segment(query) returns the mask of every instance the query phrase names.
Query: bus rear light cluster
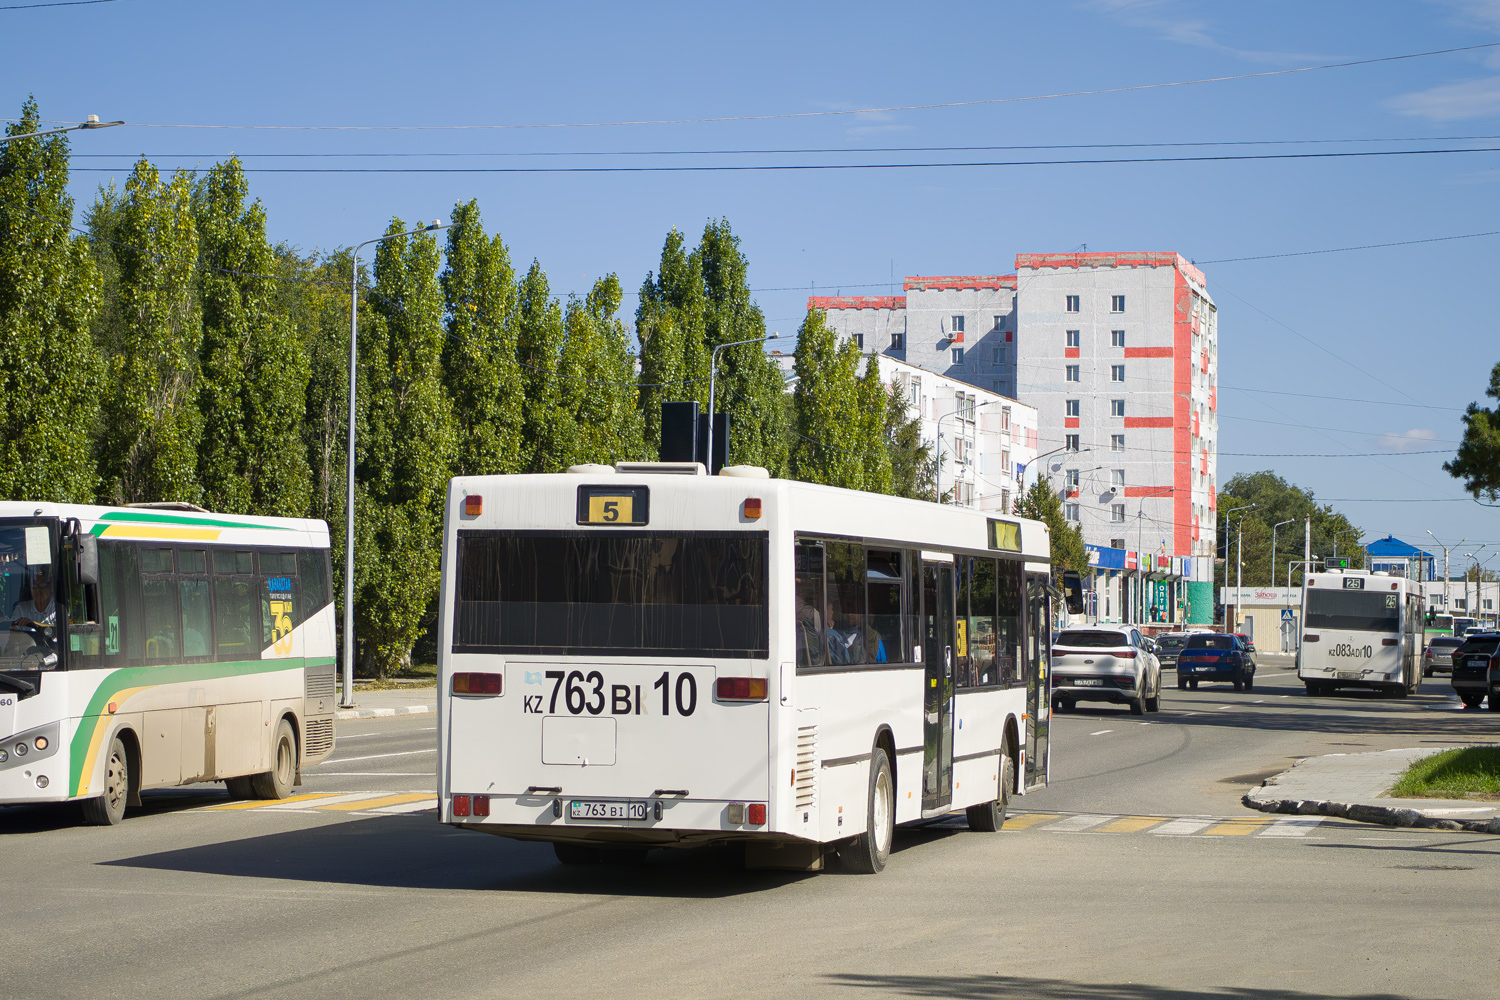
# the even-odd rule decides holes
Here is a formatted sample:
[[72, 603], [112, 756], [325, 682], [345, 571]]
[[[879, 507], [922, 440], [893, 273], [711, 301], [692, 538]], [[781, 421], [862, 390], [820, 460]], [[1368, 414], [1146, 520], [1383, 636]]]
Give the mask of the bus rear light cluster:
[[464, 515], [470, 517], [477, 517], [482, 513], [483, 503], [482, 496], [476, 495], [469, 495], [464, 497], [463, 510]]
[[744, 825], [763, 826], [766, 822], [766, 805], [762, 803], [730, 803], [727, 808], [727, 820], [732, 825]]
[[1395, 646], [1399, 645], [1399, 640], [1394, 638], [1382, 638], [1382, 646]]
[[1319, 635], [1315, 634], [1306, 634], [1302, 637], [1304, 642], [1316, 642], [1320, 641]]
[[490, 813], [490, 800], [488, 795], [470, 795], [462, 794], [453, 796], [452, 803], [452, 812], [455, 817], [488, 817]]
[[751, 520], [755, 520], [760, 518], [762, 514], [762, 502], [760, 498], [749, 498], [744, 501], [743, 509], [745, 518]]
[[452, 675], [452, 693], [457, 694], [482, 695], [501, 695], [503, 687], [503, 678], [501, 674], [472, 672], [463, 672]]
[[738, 678], [718, 678], [715, 683], [716, 698], [720, 701], [739, 701], [743, 702], [766, 701], [768, 697], [766, 678], [740, 677]]

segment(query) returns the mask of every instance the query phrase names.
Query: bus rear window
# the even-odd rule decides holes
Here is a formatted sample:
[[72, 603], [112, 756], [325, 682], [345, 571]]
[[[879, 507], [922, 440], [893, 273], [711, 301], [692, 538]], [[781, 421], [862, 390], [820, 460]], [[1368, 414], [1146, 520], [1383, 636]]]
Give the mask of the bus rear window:
[[769, 649], [767, 593], [768, 537], [765, 533], [555, 532], [473, 532], [458, 534], [458, 572], [453, 650], [459, 652], [681, 656], [766, 657]]
[[1320, 590], [1308, 589], [1306, 596], [1306, 614], [1304, 628], [1308, 630], [1327, 629], [1353, 631], [1395, 631], [1399, 624], [1399, 598], [1397, 593], [1372, 590]]

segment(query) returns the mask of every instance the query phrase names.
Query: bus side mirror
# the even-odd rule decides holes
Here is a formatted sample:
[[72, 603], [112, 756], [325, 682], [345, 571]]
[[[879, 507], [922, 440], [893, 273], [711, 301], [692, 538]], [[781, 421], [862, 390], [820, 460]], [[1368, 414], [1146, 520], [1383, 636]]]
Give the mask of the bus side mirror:
[[79, 582], [85, 585], [98, 585], [99, 578], [97, 537], [90, 533], [81, 533], [76, 536], [77, 541], [76, 552], [77, 572]]
[[1062, 575], [1062, 586], [1064, 594], [1065, 606], [1070, 614], [1081, 614], [1084, 610], [1084, 602], [1082, 580], [1078, 572], [1071, 570], [1065, 570]]

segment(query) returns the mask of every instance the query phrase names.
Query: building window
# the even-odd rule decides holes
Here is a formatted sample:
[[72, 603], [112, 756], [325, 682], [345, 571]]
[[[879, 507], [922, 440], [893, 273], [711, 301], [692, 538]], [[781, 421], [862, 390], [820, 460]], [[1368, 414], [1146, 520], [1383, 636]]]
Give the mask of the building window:
[[856, 333], [851, 335], [851, 338], [857, 348], [863, 351], [864, 345], [864, 337], [862, 333]]
[[1076, 503], [1064, 503], [1065, 519], [1071, 522], [1078, 522], [1080, 519], [1080, 504]]
[[994, 329], [999, 330], [1003, 330], [1005, 325], [1005, 317], [1002, 315], [994, 315]]
[[1111, 521], [1117, 523], [1124, 522], [1125, 518], [1125, 505], [1121, 503], [1111, 505]]
[[960, 347], [951, 348], [951, 353], [952, 363], [956, 365], [962, 365], [964, 358], [964, 348]]
[[1001, 432], [1009, 432], [1011, 428], [1011, 408], [1007, 406], [1001, 408]]
[[1111, 399], [1111, 415], [1114, 417], [1125, 417], [1125, 401], [1122, 399]]
[[904, 350], [904, 333], [892, 333], [890, 339], [890, 349], [895, 350]]
[[1111, 368], [1111, 381], [1122, 383], [1125, 381], [1125, 366], [1123, 365], [1113, 365]]
[[1125, 549], [1125, 540], [1122, 538], [1115, 538], [1110, 540], [1110, 547], [1116, 549]]
[[964, 333], [964, 317], [961, 315], [955, 315], [951, 317], [951, 329], [953, 333]]
[[1080, 488], [1081, 471], [1077, 469], [1065, 470], [1065, 480], [1067, 487], [1071, 490], [1076, 490]]
[[1073, 382], [1080, 382], [1080, 365], [1068, 365], [1066, 368], [1066, 381]]
[[1080, 416], [1080, 401], [1076, 399], [1069, 399], [1065, 401], [1065, 412], [1067, 417], [1076, 417]]
[[1111, 298], [1111, 312], [1116, 313], [1123, 313], [1125, 310], [1125, 295], [1113, 295]]
[[1011, 513], [1011, 495], [1009, 490], [1001, 489], [1001, 511], [1004, 513]]
[[1071, 348], [1080, 348], [1080, 331], [1076, 330], [1067, 330], [1065, 333], [1066, 347]]
[[1119, 490], [1123, 490], [1125, 486], [1125, 470], [1121, 469], [1114, 469], [1111, 473], [1111, 484], [1114, 489]]
[[1122, 348], [1125, 346], [1125, 330], [1111, 330], [1111, 347]]
[[1111, 436], [1111, 451], [1118, 452], [1123, 452], [1125, 449], [1125, 436], [1122, 434], [1116, 434]]
[[1065, 443], [1064, 447], [1066, 451], [1073, 452], [1079, 451], [1079, 435], [1075, 434], [1065, 435]]
[[1076, 313], [1080, 312], [1080, 298], [1076, 295], [1069, 295], [1065, 297], [1066, 299], [1066, 311], [1072, 313]]

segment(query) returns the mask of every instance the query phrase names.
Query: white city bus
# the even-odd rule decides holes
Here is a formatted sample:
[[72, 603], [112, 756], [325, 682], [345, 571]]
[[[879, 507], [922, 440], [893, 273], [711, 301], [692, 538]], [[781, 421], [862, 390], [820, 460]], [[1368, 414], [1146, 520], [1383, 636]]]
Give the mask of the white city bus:
[[177, 503], [120, 508], [4, 501], [0, 510], [0, 805], [82, 800], [85, 818], [97, 824], [117, 824], [144, 789], [224, 779], [233, 797], [284, 798], [300, 780], [300, 768], [322, 759], [333, 749], [334, 629], [326, 526], [322, 521], [218, 515]]
[[1365, 687], [1402, 697], [1416, 690], [1422, 678], [1420, 660], [1423, 631], [1423, 600], [1420, 590], [1405, 579], [1378, 573], [1333, 570], [1306, 575], [1302, 593], [1301, 639], [1297, 659], [1298, 677], [1304, 682], [1309, 695], [1328, 694], [1341, 687]]
[[1049, 542], [1043, 523], [924, 502], [766, 478], [763, 469], [731, 468], [712, 478], [698, 465], [624, 464], [575, 468], [570, 474], [457, 478], [450, 483], [446, 507], [439, 628], [439, 795], [442, 822], [510, 837], [551, 842], [565, 864], [638, 857], [649, 848], [743, 840], [748, 866], [818, 869], [833, 844], [852, 870], [879, 871], [889, 853], [894, 825], [966, 810], [971, 828], [998, 830], [1010, 796], [1047, 781], [1048, 714]]

